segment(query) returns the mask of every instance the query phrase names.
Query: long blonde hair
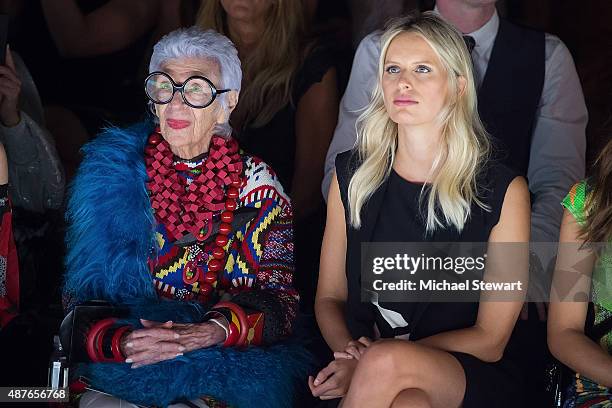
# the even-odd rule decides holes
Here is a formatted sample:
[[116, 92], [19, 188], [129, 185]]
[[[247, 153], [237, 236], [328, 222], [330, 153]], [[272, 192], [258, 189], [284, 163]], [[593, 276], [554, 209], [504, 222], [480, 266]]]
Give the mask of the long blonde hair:
[[[443, 149], [434, 161], [430, 174], [430, 190], [427, 200], [426, 232], [433, 232], [436, 228], [453, 225], [460, 233], [470, 215], [471, 204], [475, 203], [485, 209], [489, 209], [478, 197], [477, 178], [489, 153], [489, 142], [487, 134], [477, 113], [477, 102], [470, 55], [460, 33], [434, 13], [427, 12], [417, 16], [409, 16], [391, 21], [381, 37], [382, 48], [379, 62], [378, 81], [369, 104], [357, 121], [357, 151], [361, 163], [349, 182], [348, 194], [351, 225], [356, 228], [361, 227], [361, 209], [374, 192], [382, 185], [391, 172], [398, 143], [398, 126], [390, 118], [385, 108], [381, 83], [387, 50], [395, 37], [402, 33], [413, 32], [423, 37], [438, 56], [448, 75], [448, 100], [438, 118], [441, 124]], [[466, 78], [465, 89], [460, 93], [459, 76]], [[425, 185], [421, 193], [422, 199]]]
[[[302, 2], [297, 0], [275, 0], [270, 7], [265, 24], [265, 29], [258, 43], [257, 49], [242, 62], [243, 84], [239, 103], [233, 116], [239, 119], [242, 124], [248, 124], [255, 127], [260, 127], [269, 122], [276, 113], [292, 101], [292, 94], [294, 77], [302, 62], [302, 42], [304, 35], [304, 23]], [[196, 24], [205, 29], [211, 28], [229, 37], [229, 31], [227, 25], [227, 16], [219, 0], [204, 0], [197, 16]]]

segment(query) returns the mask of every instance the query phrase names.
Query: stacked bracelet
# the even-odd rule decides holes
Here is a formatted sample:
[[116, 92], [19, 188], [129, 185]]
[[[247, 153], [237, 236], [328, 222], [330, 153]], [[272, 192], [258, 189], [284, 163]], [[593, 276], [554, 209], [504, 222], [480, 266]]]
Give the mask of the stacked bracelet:
[[229, 302], [220, 302], [213, 307], [213, 310], [225, 309], [229, 311], [228, 322], [229, 324], [227, 337], [223, 345], [227, 347], [232, 346], [244, 346], [246, 343], [249, 330], [249, 325], [247, 315], [243, 309], [235, 303]]
[[229, 336], [229, 329], [217, 318], [210, 318], [206, 321], [211, 322], [217, 325], [223, 329], [225, 333], [225, 335], [226, 341]]
[[92, 362], [123, 362], [126, 358], [121, 351], [121, 338], [127, 331], [131, 329], [131, 326], [118, 326], [116, 318], [108, 318], [96, 322], [89, 330], [86, 337], [86, 347], [87, 353]]

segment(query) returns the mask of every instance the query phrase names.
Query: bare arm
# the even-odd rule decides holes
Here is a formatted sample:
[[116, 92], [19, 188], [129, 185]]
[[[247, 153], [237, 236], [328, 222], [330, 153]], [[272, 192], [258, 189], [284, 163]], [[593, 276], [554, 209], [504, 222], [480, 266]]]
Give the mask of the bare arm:
[[142, 0], [111, 0], [103, 6], [86, 15], [79, 8], [75, 0], [42, 0], [41, 3], [46, 20], [55, 43], [62, 55], [69, 57], [84, 57], [110, 53], [127, 47], [139, 37], [156, 24], [158, 16], [158, 1]]
[[[552, 354], [559, 360], [574, 370], [607, 387], [612, 387], [612, 357], [604, 351], [601, 347], [586, 336], [584, 331], [588, 307], [588, 302], [577, 302], [563, 301], [573, 297], [577, 292], [589, 293], [591, 289], [591, 277], [595, 259], [594, 254], [589, 251], [579, 249], [582, 242], [580, 238], [581, 230], [579, 225], [569, 211], [565, 210], [562, 222], [558, 255], [552, 287], [556, 292], [551, 293], [551, 301], [549, 309], [548, 328], [548, 344]], [[579, 274], [568, 274], [568, 271], [576, 272], [577, 267]], [[583, 278], [576, 281], [575, 276], [580, 276]]]
[[5, 150], [3, 145], [1, 143], [0, 145], [0, 185], [7, 184], [8, 182], [8, 162]]
[[338, 182], [334, 174], [328, 199], [327, 220], [322, 245], [318, 286], [315, 301], [315, 311], [318, 324], [327, 343], [333, 351], [343, 351], [348, 343], [352, 339], [345, 321], [344, 310], [347, 297], [347, 285], [345, 272], [346, 236], [344, 210], [341, 200]]
[[[495, 266], [495, 274], [503, 276], [513, 275], [519, 277], [525, 283], [528, 273], [528, 248], [530, 224], [530, 212], [529, 193], [526, 182], [523, 178], [517, 177], [511, 183], [506, 192], [498, 224], [493, 229], [489, 237], [489, 244], [487, 264], [484, 280], [488, 281], [491, 274], [489, 269], [491, 264]], [[502, 356], [506, 345], [509, 339], [522, 306], [523, 300], [513, 301], [485, 301], [481, 299], [476, 324], [471, 327], [442, 333], [417, 341], [423, 344], [443, 350], [463, 352], [474, 356], [484, 361], [491, 362], [498, 361]], [[512, 262], [504, 262], [508, 257], [508, 251], [512, 251]], [[516, 243], [511, 247], [502, 245], [498, 243]]]
[[296, 120], [296, 152], [295, 169], [292, 184], [292, 201], [294, 209], [294, 217], [297, 221], [309, 214], [321, 204], [320, 187], [323, 178], [325, 158], [337, 122], [339, 98], [337, 87], [335, 68], [330, 68], [323, 77], [321, 82], [313, 84], [300, 100], [297, 107]]

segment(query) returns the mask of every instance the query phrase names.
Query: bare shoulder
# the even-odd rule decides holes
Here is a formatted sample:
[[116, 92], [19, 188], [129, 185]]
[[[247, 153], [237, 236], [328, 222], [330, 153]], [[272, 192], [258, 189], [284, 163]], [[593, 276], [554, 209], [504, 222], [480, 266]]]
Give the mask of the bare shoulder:
[[499, 221], [491, 232], [490, 241], [509, 242], [528, 242], [530, 233], [530, 219], [531, 215], [530, 202], [530, 195], [527, 183], [525, 178], [521, 176], [516, 176], [510, 183], [505, 193], [500, 215]]

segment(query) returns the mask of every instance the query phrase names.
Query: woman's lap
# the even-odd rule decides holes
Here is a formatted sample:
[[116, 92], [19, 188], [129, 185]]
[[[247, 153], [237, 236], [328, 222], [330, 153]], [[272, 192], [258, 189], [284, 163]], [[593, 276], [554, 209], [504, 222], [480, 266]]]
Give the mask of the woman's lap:
[[449, 352], [460, 364], [465, 372], [466, 384], [463, 406], [463, 408], [477, 408], [483, 406], [492, 406], [504, 408], [524, 406], [524, 399], [523, 386], [519, 370], [510, 361], [503, 359], [494, 363], [485, 362], [469, 354], [457, 352]]

